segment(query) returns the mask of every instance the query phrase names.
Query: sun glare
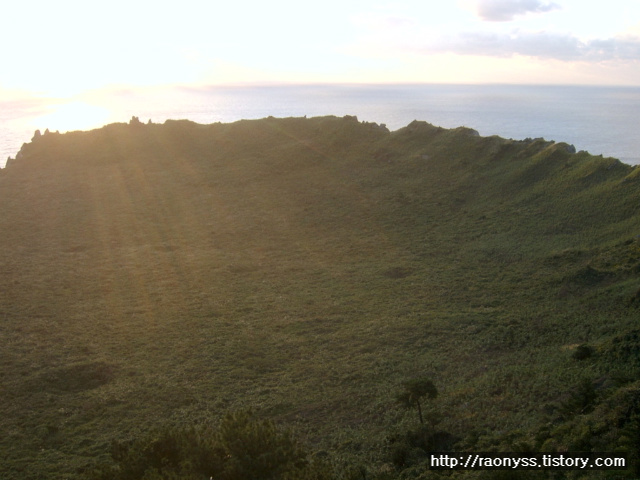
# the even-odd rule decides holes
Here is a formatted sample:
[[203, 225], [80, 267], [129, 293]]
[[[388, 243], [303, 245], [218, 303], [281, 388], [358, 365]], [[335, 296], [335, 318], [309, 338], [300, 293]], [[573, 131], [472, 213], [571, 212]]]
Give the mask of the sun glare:
[[50, 106], [51, 112], [33, 119], [33, 124], [35, 128], [45, 129], [62, 132], [76, 130], [87, 130], [99, 127], [106, 123], [110, 114], [109, 110], [103, 107], [92, 105], [82, 102], [71, 102], [73, 103], [58, 104]]

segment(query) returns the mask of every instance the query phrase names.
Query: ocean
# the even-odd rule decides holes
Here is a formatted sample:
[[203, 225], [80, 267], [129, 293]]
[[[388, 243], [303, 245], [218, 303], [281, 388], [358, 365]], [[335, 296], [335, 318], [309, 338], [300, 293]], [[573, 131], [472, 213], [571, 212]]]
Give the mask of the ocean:
[[497, 135], [513, 139], [536, 138], [566, 142], [594, 154], [617, 158], [628, 164], [640, 164], [640, 88], [631, 87], [483, 85], [298, 85], [189, 88], [176, 87], [122, 90], [99, 96], [56, 101], [0, 102], [0, 168], [8, 157], [15, 157], [23, 142], [29, 142], [36, 129], [53, 131], [86, 130], [114, 122], [127, 122], [134, 115], [142, 121], [161, 123], [168, 119], [189, 119], [199, 123], [230, 122], [242, 119], [336, 115], [356, 115], [360, 120], [385, 124], [391, 130], [399, 129], [414, 120], [421, 120], [447, 128], [465, 126], [475, 129], [483, 136]]

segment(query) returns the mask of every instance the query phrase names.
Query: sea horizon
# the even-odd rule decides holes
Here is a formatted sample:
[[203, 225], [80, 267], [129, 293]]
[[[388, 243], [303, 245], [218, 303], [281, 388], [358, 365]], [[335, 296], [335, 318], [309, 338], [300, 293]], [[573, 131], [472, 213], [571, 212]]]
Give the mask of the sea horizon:
[[359, 120], [384, 124], [393, 131], [403, 127], [415, 120], [424, 121], [445, 128], [464, 126], [474, 129], [482, 136], [497, 136], [515, 139], [538, 138], [571, 144], [594, 155], [617, 158], [627, 164], [640, 164], [640, 139], [634, 131], [640, 120], [640, 87], [622, 86], [481, 84], [319, 84], [289, 85], [275, 84], [258, 86], [162, 87], [147, 89], [124, 89], [94, 97], [82, 97], [60, 101], [4, 102], [0, 119], [0, 167], [4, 167], [7, 157], [15, 158], [22, 144], [30, 141], [35, 130], [67, 131], [96, 129], [111, 123], [126, 122], [134, 115], [144, 122], [162, 123], [169, 119], [186, 119], [202, 124], [274, 117], [356, 116]]

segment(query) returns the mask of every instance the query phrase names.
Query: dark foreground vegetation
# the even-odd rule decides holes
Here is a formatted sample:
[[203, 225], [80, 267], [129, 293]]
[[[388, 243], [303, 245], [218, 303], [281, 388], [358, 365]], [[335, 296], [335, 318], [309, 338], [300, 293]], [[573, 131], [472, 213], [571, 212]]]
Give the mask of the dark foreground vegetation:
[[90, 132], [48, 133], [35, 137], [0, 174], [0, 478], [7, 479], [427, 479], [440, 478], [640, 478], [637, 464], [617, 472], [486, 471], [438, 472], [427, 469], [430, 451], [625, 452], [636, 461], [640, 440], [640, 169], [541, 139], [513, 140], [479, 136], [467, 128], [447, 130], [417, 121], [393, 133], [353, 117], [303, 119], [275, 119], [208, 125], [173, 120], [162, 124], [114, 124]]

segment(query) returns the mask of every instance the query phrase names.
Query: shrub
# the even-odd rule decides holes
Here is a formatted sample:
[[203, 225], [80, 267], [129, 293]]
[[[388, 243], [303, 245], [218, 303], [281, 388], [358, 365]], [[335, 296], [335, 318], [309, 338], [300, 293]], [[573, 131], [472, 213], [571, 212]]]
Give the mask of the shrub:
[[206, 480], [212, 477], [221, 480], [277, 480], [307, 479], [312, 480], [331, 480], [332, 474], [327, 466], [318, 461], [308, 462], [306, 452], [299, 446], [290, 432], [279, 430], [271, 420], [258, 420], [249, 412], [227, 413], [216, 430], [208, 426], [185, 428], [167, 428], [158, 430], [131, 442], [114, 442], [112, 448], [113, 464], [100, 466], [86, 477], [91, 480], [154, 480], [158, 479]]
[[589, 358], [593, 355], [594, 351], [593, 348], [585, 344], [583, 344], [578, 346], [575, 350], [572, 355], [572, 359], [573, 358], [577, 360], [584, 360]]

